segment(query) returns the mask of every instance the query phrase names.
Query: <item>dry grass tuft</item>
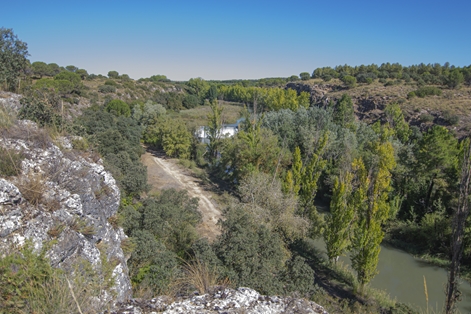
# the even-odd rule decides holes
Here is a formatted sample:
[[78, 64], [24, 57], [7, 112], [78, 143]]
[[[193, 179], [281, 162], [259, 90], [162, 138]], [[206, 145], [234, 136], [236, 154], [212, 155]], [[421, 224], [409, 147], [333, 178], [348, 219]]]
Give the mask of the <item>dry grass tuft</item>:
[[196, 289], [200, 294], [208, 293], [212, 287], [217, 286], [228, 286], [229, 282], [227, 278], [221, 280], [218, 272], [215, 268], [209, 267], [204, 263], [198, 260], [195, 260], [191, 262], [184, 262], [182, 269], [183, 271], [181, 276], [175, 281], [174, 285], [175, 291], [184, 292], [192, 291]]
[[31, 173], [26, 176], [21, 178], [17, 185], [24, 198], [32, 205], [37, 206], [43, 201], [43, 196], [46, 190], [45, 179], [44, 181], [43, 174], [39, 173]]

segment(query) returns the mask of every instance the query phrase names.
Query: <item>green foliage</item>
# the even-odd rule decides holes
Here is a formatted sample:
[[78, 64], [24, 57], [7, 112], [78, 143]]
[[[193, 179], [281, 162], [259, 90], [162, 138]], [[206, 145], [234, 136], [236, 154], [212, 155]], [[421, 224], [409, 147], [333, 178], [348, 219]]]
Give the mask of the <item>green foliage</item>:
[[333, 116], [333, 121], [339, 125], [344, 128], [351, 127], [355, 119], [353, 104], [353, 102], [350, 96], [344, 93], [341, 98], [338, 102], [335, 108]]
[[47, 64], [44, 62], [38, 61], [31, 63], [31, 67], [34, 75], [38, 76], [41, 78], [44, 76], [48, 75], [48, 73], [49, 73]]
[[452, 70], [446, 80], [448, 87], [453, 88], [458, 88], [464, 81], [464, 76], [459, 69], [454, 69], [453, 72]]
[[323, 154], [328, 141], [328, 136], [326, 132], [324, 134], [317, 144], [317, 146], [307, 162], [305, 164], [301, 171], [301, 180], [300, 197], [303, 203], [304, 204], [308, 205], [312, 203], [314, 199], [317, 192], [318, 186], [318, 182], [319, 178], [327, 164], [327, 161], [323, 158]]
[[196, 95], [201, 100], [205, 98], [210, 88], [210, 86], [208, 82], [201, 78], [191, 78], [188, 82], [187, 84], [191, 89], [192, 94]]
[[119, 77], [119, 73], [116, 71], [109, 71], [108, 73], [108, 77], [114, 79], [120, 78]]
[[12, 29], [8, 29], [1, 27], [0, 30], [0, 82], [6, 89], [13, 90], [17, 90], [19, 87], [19, 79], [22, 74], [24, 74], [29, 64], [27, 58], [28, 54], [27, 45], [26, 43], [18, 39], [17, 35], [14, 34]]
[[[436, 87], [432, 86], [424, 86], [414, 91], [414, 94], [415, 96], [423, 98], [427, 96], [438, 96], [442, 95], [442, 90]], [[413, 97], [412, 94], [411, 97]]]
[[164, 82], [171, 81], [164, 75], [154, 75], [150, 77], [150, 80], [154, 82]]
[[198, 199], [189, 197], [187, 191], [162, 190], [160, 195], [145, 199], [140, 204], [123, 206], [120, 213], [124, 216], [123, 225], [124, 231], [133, 238], [136, 246], [128, 263], [133, 283], [136, 289], [150, 289], [154, 294], [168, 293], [170, 285], [178, 272], [178, 263], [177, 256], [184, 257], [197, 238], [195, 227], [201, 220], [201, 215], [197, 209], [198, 205]]
[[179, 119], [173, 119], [166, 117], [168, 118], [162, 118], [158, 120], [153, 124], [149, 125], [146, 130], [143, 137], [145, 143], [149, 144], [155, 147], [162, 148], [168, 156], [186, 159], [190, 157], [190, 151], [192, 139], [192, 136], [186, 127], [185, 123]]
[[300, 76], [301, 80], [305, 81], [310, 79], [311, 75], [307, 72], [302, 72], [301, 74], [300, 72], [299, 78]]
[[59, 81], [69, 81], [72, 86], [72, 88], [71, 93], [80, 94], [83, 88], [83, 84], [82, 84], [80, 75], [73, 72], [72, 72], [65, 71], [61, 72], [55, 76], [54, 75], [54, 80]]
[[112, 86], [117, 87], [118, 87], [118, 83], [115, 81], [111, 79], [109, 79], [105, 81], [104, 85]]
[[356, 224], [352, 241], [352, 253], [351, 257], [353, 269], [357, 272], [357, 278], [362, 290], [365, 285], [375, 276], [377, 263], [380, 250], [380, 244], [384, 236], [381, 226], [389, 217], [390, 209], [388, 202], [388, 195], [391, 189], [391, 171], [395, 168], [396, 164], [394, 157], [394, 151], [391, 143], [387, 141], [378, 141], [373, 147], [375, 158], [369, 166], [369, 170], [365, 169], [362, 159], [356, 159], [352, 166], [357, 184], [353, 197], [352, 204], [357, 210]]
[[225, 219], [220, 223], [223, 231], [216, 245], [216, 249], [217, 255], [224, 265], [228, 270], [229, 279], [236, 286], [247, 286], [257, 290], [265, 294], [274, 294], [280, 292], [282, 285], [279, 278], [283, 270], [283, 266], [287, 258], [283, 248], [283, 243], [276, 233], [271, 232], [264, 225], [260, 225], [258, 221], [246, 210], [235, 205], [226, 210]]
[[56, 93], [44, 89], [40, 90], [28, 90], [21, 99], [20, 102], [22, 106], [17, 116], [21, 119], [28, 119], [38, 123], [40, 126], [53, 126], [57, 128], [62, 127], [62, 118], [61, 113], [63, 105], [59, 97]]
[[119, 99], [116, 99], [112, 100], [107, 104], [105, 108], [108, 112], [112, 113], [117, 116], [123, 116], [128, 117], [131, 115], [131, 111], [129, 105], [123, 101]]
[[331, 261], [336, 261], [338, 257], [345, 253], [350, 244], [350, 239], [352, 235], [352, 228], [355, 211], [353, 204], [351, 204], [352, 185], [353, 175], [349, 171], [335, 179], [332, 194], [332, 199], [330, 203], [330, 215], [327, 216], [327, 227], [324, 234], [325, 241], [327, 249], [327, 255]]
[[0, 313], [49, 313], [53, 314], [66, 313], [92, 313], [103, 312], [107, 307], [105, 303], [98, 299], [104, 288], [108, 288], [103, 278], [97, 272], [93, 270], [87, 262], [80, 263], [72, 274], [66, 274], [61, 270], [52, 268], [46, 256], [47, 245], [39, 252], [34, 252], [31, 242], [14, 251], [6, 252], [0, 259], [0, 279], [2, 283], [0, 287]]
[[219, 104], [217, 100], [213, 100], [210, 104], [211, 112], [208, 116], [208, 125], [207, 130], [209, 143], [208, 144], [208, 160], [210, 165], [214, 166], [220, 150], [222, 134], [221, 135], [222, 127], [222, 116], [221, 116], [223, 109]]
[[405, 121], [403, 113], [398, 104], [389, 104], [385, 109], [386, 119], [390, 127], [393, 129], [396, 136], [402, 143], [406, 143], [408, 141], [411, 134], [411, 131], [409, 127], [409, 124]]
[[101, 93], [114, 93], [116, 92], [116, 88], [115, 86], [107, 85], [100, 85], [102, 86], [98, 86], [98, 91]]
[[342, 82], [349, 88], [352, 88], [356, 86], [357, 84], [357, 79], [355, 77], [348, 75], [341, 77]]
[[184, 107], [188, 109], [191, 109], [197, 107], [200, 103], [200, 99], [195, 95], [188, 94], [190, 95], [186, 95], [182, 102]]
[[450, 111], [449, 110], [445, 110], [443, 113], [443, 118], [448, 124], [453, 126], [458, 125], [459, 121], [460, 121], [460, 117], [458, 115], [454, 114]]
[[142, 151], [140, 140], [142, 130], [135, 120], [121, 116], [118, 117], [106, 111], [98, 110], [88, 109], [76, 120], [76, 127], [78, 135], [85, 137], [91, 145], [95, 147], [104, 158], [106, 167], [111, 171], [121, 188], [123, 188], [125, 193], [136, 195], [147, 189], [147, 177], [146, 168], [138, 161]]

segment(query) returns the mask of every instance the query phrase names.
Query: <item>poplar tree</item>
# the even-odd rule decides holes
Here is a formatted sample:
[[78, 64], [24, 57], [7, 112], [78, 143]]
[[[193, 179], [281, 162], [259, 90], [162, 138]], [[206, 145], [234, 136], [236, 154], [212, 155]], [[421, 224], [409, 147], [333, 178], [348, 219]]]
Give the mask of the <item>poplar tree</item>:
[[327, 250], [327, 254], [330, 260], [334, 262], [337, 262], [339, 256], [341, 256], [347, 249], [350, 243], [351, 231], [355, 209], [351, 202], [353, 174], [351, 172], [347, 172], [343, 175], [341, 175], [335, 179], [332, 198], [330, 205], [330, 214], [327, 218], [327, 227], [324, 234]]
[[327, 145], [328, 137], [327, 133], [325, 133], [319, 141], [316, 149], [306, 166], [302, 168], [301, 179], [300, 196], [303, 203], [307, 205], [311, 204], [315, 197], [318, 187], [318, 180], [323, 171], [327, 165], [327, 161], [322, 157], [323, 152]]
[[362, 159], [355, 159], [352, 166], [353, 170], [356, 175], [356, 187], [353, 198], [353, 203], [356, 209], [356, 224], [352, 241], [352, 253], [351, 257], [353, 269], [357, 272], [357, 277], [360, 284], [360, 290], [363, 291], [364, 286], [375, 276], [377, 272], [376, 268], [380, 251], [380, 245], [384, 236], [381, 226], [389, 217], [390, 207], [388, 201], [388, 197], [391, 187], [391, 172], [395, 166], [394, 151], [392, 145], [389, 141], [380, 141], [373, 147], [373, 153], [376, 157], [371, 164], [368, 172]]
[[208, 150], [209, 162], [213, 167], [217, 158], [219, 149], [220, 149], [222, 124], [222, 114], [223, 108], [219, 105], [217, 100], [210, 101], [210, 106], [211, 112], [208, 116], [209, 121], [207, 130], [209, 142], [208, 145]]

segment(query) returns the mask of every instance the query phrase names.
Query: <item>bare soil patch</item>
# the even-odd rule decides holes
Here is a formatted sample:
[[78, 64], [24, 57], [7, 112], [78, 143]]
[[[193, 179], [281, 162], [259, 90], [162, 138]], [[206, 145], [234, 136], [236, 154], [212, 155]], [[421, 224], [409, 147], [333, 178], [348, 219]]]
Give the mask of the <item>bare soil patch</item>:
[[201, 222], [197, 229], [201, 237], [205, 237], [212, 241], [222, 232], [217, 224], [218, 220], [222, 217], [221, 212], [218, 207], [213, 198], [212, 193], [208, 191], [201, 179], [194, 177], [190, 171], [177, 164], [177, 160], [168, 158], [165, 154], [157, 151], [147, 150], [145, 154], [141, 157], [143, 164], [147, 166], [148, 178], [148, 183], [151, 187], [150, 193], [165, 189], [174, 188], [178, 190], [187, 190], [191, 197], [197, 197], [199, 200], [199, 209], [203, 217]]

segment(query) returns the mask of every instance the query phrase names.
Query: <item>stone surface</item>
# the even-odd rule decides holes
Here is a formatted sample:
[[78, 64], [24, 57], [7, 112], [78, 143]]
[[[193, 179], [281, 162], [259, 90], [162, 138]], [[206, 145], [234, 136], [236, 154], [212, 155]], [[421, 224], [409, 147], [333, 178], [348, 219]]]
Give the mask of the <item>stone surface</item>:
[[121, 302], [131, 298], [131, 287], [125, 256], [121, 248], [121, 241], [126, 238], [122, 229], [113, 227], [108, 220], [117, 213], [120, 201], [120, 191], [113, 177], [104, 168], [100, 161], [94, 162], [82, 153], [71, 150], [65, 138], [56, 140], [63, 149], [59, 149], [35, 124], [29, 121], [18, 121], [0, 140], [0, 146], [20, 153], [24, 156], [19, 176], [0, 179], [0, 252], [6, 253], [29, 240], [38, 252], [47, 243], [54, 243], [46, 253], [53, 266], [71, 272], [84, 261], [89, 262], [98, 274], [103, 274], [105, 267], [114, 274], [115, 284], [107, 291], [102, 292], [103, 301], [108, 303]]
[[165, 313], [169, 314], [186, 313], [190, 314], [205, 313], [209, 314], [216, 313], [220, 314], [243, 313], [249, 314], [253, 313], [266, 314], [291, 313], [306, 314], [328, 314], [324, 308], [313, 302], [297, 298], [261, 295], [253, 289], [247, 288], [239, 288], [236, 290], [220, 287], [222, 288], [214, 288], [212, 292], [204, 295], [197, 295], [183, 299], [178, 299], [174, 301], [167, 297], [160, 297], [148, 300], [133, 299], [125, 303], [119, 304], [119, 309], [111, 313], [114, 314], [132, 314]]

